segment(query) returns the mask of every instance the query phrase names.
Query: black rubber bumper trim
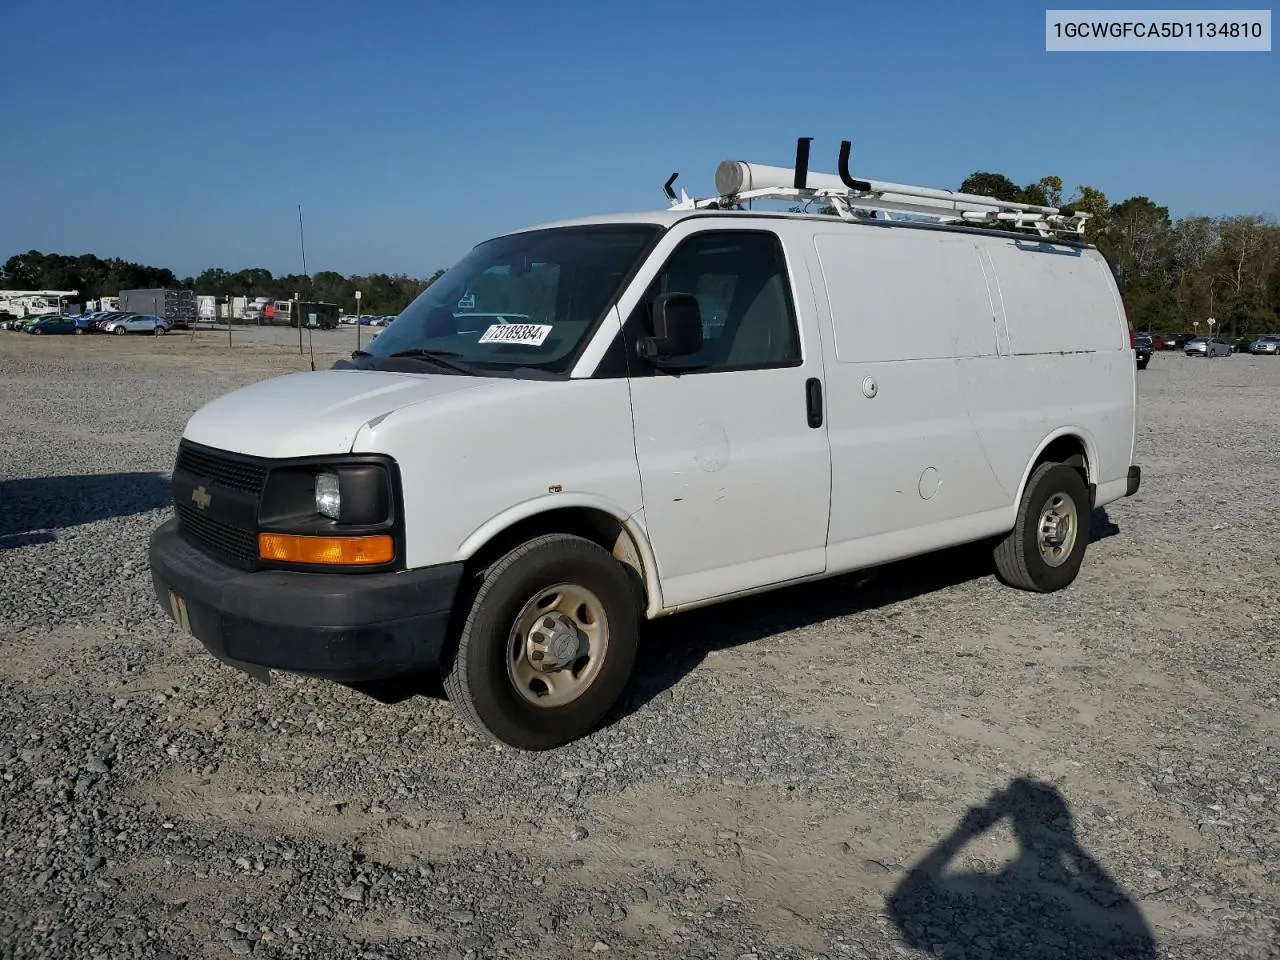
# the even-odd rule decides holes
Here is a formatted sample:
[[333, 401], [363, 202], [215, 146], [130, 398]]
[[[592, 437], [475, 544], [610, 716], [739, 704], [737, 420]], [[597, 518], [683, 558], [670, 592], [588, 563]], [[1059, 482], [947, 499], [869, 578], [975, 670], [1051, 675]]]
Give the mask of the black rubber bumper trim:
[[1132, 496], [1138, 492], [1141, 484], [1141, 468], [1137, 465], [1130, 465], [1127, 476], [1126, 496]]
[[179, 620], [170, 591], [181, 597], [189, 630], [211, 653], [223, 661], [261, 676], [266, 668], [348, 682], [388, 679], [430, 669], [438, 664], [463, 568], [461, 562], [381, 574], [324, 574], [271, 570], [245, 573], [208, 556], [182, 539], [176, 519], [170, 519], [153, 533], [148, 551], [157, 602], [170, 618]]

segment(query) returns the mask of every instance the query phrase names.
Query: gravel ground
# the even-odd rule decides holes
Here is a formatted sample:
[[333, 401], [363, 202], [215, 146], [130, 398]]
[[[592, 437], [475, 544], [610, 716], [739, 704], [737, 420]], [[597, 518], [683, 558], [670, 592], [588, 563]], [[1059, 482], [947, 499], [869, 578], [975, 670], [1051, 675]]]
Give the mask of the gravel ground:
[[[166, 477], [184, 421], [200, 404], [238, 385], [309, 365], [286, 330], [221, 332], [134, 338], [0, 336], [0, 561], [0, 955], [7, 957], [562, 957], [588, 955], [711, 958], [1219, 958], [1280, 956], [1280, 756], [1277, 752], [1280, 620], [1280, 360], [1242, 356], [1205, 362], [1161, 353], [1140, 376], [1142, 493], [1095, 515], [1094, 540], [1076, 585], [1042, 597], [1004, 589], [971, 549], [684, 615], [646, 628], [637, 678], [615, 720], [597, 734], [552, 754], [522, 755], [475, 737], [433, 691], [388, 706], [341, 686], [281, 675], [267, 687], [216, 663], [161, 615], [150, 593], [145, 539], [169, 512]], [[351, 329], [315, 334], [319, 367], [355, 346]]]

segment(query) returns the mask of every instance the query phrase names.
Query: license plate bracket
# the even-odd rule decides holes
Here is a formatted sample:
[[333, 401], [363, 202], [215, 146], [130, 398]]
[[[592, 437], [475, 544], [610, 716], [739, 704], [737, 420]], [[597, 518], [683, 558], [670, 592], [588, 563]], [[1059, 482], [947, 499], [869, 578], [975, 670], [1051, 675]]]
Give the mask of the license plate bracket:
[[191, 634], [191, 629], [185, 599], [175, 590], [169, 588], [168, 593], [171, 613], [175, 621], [185, 633]]

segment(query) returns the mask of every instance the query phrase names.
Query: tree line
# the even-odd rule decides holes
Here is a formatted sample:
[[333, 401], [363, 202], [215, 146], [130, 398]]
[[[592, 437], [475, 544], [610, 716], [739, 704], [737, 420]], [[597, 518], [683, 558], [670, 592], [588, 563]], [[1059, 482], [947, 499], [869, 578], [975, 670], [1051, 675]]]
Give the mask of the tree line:
[[355, 291], [361, 291], [360, 310], [366, 313], [396, 315], [443, 273], [442, 269], [424, 280], [403, 275], [378, 273], [348, 277], [334, 271], [321, 271], [311, 276], [289, 274], [277, 277], [264, 268], [248, 268], [233, 272], [220, 268], [210, 268], [195, 276], [180, 278], [170, 269], [128, 262], [119, 258], [102, 259], [93, 254], [69, 255], [33, 250], [9, 257], [0, 268], [0, 289], [19, 290], [30, 289], [77, 290], [82, 301], [117, 295], [121, 290], [159, 287], [192, 289], [200, 295], [266, 297], [276, 299], [299, 299], [339, 304], [349, 312], [355, 308]]
[[[1213, 316], [1223, 334], [1244, 335], [1280, 330], [1280, 226], [1272, 216], [1256, 213], [1227, 216], [1190, 216], [1172, 219], [1167, 208], [1142, 195], [1112, 204], [1100, 189], [1080, 185], [1064, 205], [1090, 214], [1084, 233], [1124, 274], [1126, 299], [1135, 328], [1163, 332], [1184, 332]], [[178, 279], [171, 270], [86, 254], [75, 256], [34, 251], [10, 257], [0, 269], [0, 289], [76, 289], [86, 299], [115, 295], [120, 289], [181, 286], [203, 294], [320, 300], [353, 309], [355, 290], [362, 292], [361, 309], [367, 313], [396, 314], [444, 272], [440, 271], [425, 279], [385, 273], [347, 277], [334, 271], [276, 277], [263, 267], [232, 271], [211, 267], [197, 276]], [[1011, 201], [1063, 207], [1063, 180], [1051, 174], [1023, 187], [1001, 173], [978, 171], [965, 178], [959, 190]]]
[[[1280, 226], [1273, 216], [1255, 213], [1226, 216], [1190, 216], [1171, 219], [1168, 208], [1145, 196], [1133, 196], [1114, 204], [1096, 187], [1080, 186], [1064, 205], [1089, 214], [1084, 235], [1123, 271], [1126, 300], [1135, 329], [1159, 332], [1189, 332], [1212, 316], [1224, 335], [1238, 336], [1280, 331]], [[1053, 175], [1022, 187], [1003, 174], [978, 171], [961, 183], [959, 191], [992, 196], [1005, 201], [1063, 207], [1061, 179]]]

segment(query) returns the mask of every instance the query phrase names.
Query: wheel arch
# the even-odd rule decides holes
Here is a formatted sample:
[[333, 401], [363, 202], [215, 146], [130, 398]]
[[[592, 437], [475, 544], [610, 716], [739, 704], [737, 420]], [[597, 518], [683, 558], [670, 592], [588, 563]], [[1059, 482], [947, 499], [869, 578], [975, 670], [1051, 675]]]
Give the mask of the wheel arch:
[[1097, 480], [1096, 475], [1098, 459], [1096, 447], [1087, 431], [1077, 426], [1063, 426], [1049, 433], [1040, 443], [1025, 469], [1018, 488], [1015, 506], [1021, 502], [1031, 476], [1042, 463], [1051, 462], [1062, 463], [1075, 468], [1080, 472], [1089, 492], [1091, 507], [1094, 499]]
[[479, 571], [518, 545], [537, 536], [553, 533], [577, 535], [596, 543], [608, 551], [628, 570], [637, 593], [638, 609], [651, 619], [662, 611], [662, 599], [656, 561], [644, 530], [635, 517], [603, 497], [574, 494], [554, 494], [523, 502], [490, 519], [470, 534], [459, 546], [456, 556], [472, 571]]

